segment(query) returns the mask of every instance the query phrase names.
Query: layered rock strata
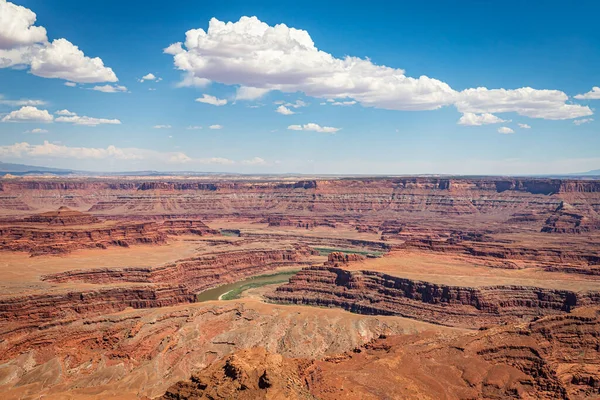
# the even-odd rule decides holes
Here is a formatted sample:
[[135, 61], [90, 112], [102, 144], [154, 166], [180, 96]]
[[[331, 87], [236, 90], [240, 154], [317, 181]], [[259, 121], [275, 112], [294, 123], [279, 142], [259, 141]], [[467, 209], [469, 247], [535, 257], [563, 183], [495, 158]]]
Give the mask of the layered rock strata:
[[590, 309], [573, 315], [549, 316], [527, 324], [499, 327], [447, 341], [435, 335], [394, 336], [381, 337], [351, 351], [320, 360], [292, 359], [269, 353], [261, 348], [239, 351], [192, 375], [190, 379], [178, 383], [169, 388], [162, 398], [186, 400], [205, 398], [217, 399], [234, 398], [275, 398], [280, 395], [294, 399], [404, 399], [408, 398], [431, 399], [449, 398], [454, 399], [499, 398], [530, 399], [570, 399], [597, 398], [600, 394], [600, 340], [597, 333], [600, 329], [599, 309]]
[[4, 296], [0, 297], [0, 327], [9, 325], [29, 329], [40, 324], [57, 323], [61, 321], [120, 311], [128, 307], [139, 308], [147, 308], [160, 307], [195, 301], [197, 293], [213, 287], [237, 281], [250, 276], [273, 270], [278, 267], [305, 264], [314, 251], [306, 247], [298, 246], [285, 249], [265, 249], [233, 251], [185, 259], [158, 267], [142, 268], [107, 268], [69, 271], [45, 276], [43, 280], [56, 284], [64, 284], [75, 282], [97, 285], [94, 289], [71, 289], [55, 290], [50, 294], [38, 294]]
[[413, 280], [367, 270], [357, 271], [349, 271], [342, 268], [324, 266], [305, 268], [290, 279], [289, 284], [280, 286], [273, 292], [266, 295], [269, 300], [282, 303], [301, 304], [342, 308], [357, 313], [375, 315], [396, 315], [444, 325], [476, 328], [495, 324], [527, 320], [544, 315], [567, 313], [576, 307], [593, 304], [600, 304], [600, 293], [580, 293], [564, 290], [557, 290], [519, 286], [458, 287]]

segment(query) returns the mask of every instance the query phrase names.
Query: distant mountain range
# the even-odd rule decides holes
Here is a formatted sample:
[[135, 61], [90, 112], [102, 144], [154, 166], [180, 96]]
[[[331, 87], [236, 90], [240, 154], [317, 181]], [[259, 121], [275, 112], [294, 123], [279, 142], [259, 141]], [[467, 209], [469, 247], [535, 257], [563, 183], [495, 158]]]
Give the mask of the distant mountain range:
[[[11, 163], [5, 163], [0, 160], [0, 176], [7, 174], [19, 176], [30, 175], [53, 175], [64, 176], [68, 175], [91, 176], [204, 176], [208, 175], [221, 176], [242, 176], [246, 174], [238, 173], [212, 172], [186, 171], [152, 171], [154, 170], [140, 171], [110, 172], [96, 172], [66, 169]], [[545, 175], [531, 175], [536, 177], [557, 178], [596, 177], [600, 177], [600, 169], [577, 173]], [[250, 174], [253, 175], [261, 175], [302, 176], [306, 174], [284, 174]], [[370, 175], [360, 174], [353, 175], [349, 174], [347, 176], [368, 176]], [[333, 176], [324, 173], [323, 176]], [[399, 174], [390, 174], [394, 176]], [[320, 174], [310, 175], [317, 176]]]
[[77, 171], [73, 170], [53, 168], [40, 166], [35, 166], [20, 164], [9, 163], [5, 163], [0, 161], [0, 174], [22, 175], [33, 174], [31, 175], [42, 174], [65, 175], [69, 175], [77, 173]]
[[573, 174], [576, 175], [593, 176], [600, 176], [600, 169], [595, 169], [597, 170], [593, 170], [577, 174]]

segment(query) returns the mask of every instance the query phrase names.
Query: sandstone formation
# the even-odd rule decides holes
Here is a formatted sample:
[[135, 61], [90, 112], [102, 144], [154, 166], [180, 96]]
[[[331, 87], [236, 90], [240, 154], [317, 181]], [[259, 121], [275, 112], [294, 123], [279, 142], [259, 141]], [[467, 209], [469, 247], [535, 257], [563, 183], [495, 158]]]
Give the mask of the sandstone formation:
[[54, 225], [83, 225], [96, 223], [100, 222], [99, 219], [91, 215], [74, 210], [72, 210], [65, 206], [61, 206], [57, 211], [52, 211], [35, 215], [25, 218], [25, 221], [34, 223]]
[[543, 315], [566, 313], [577, 307], [600, 304], [600, 292], [588, 292], [580, 293], [564, 290], [555, 290], [531, 287], [511, 286], [481, 287], [456, 287], [408, 279], [368, 270], [352, 271], [330, 266], [305, 268], [290, 279], [289, 284], [278, 287], [274, 293], [267, 294], [267, 298], [273, 301], [284, 303], [339, 307], [357, 313], [373, 315], [397, 315], [449, 326], [478, 327], [532, 319]]
[[[483, 177], [294, 178], [290, 177], [201, 177], [147, 177], [57, 178], [19, 177], [0, 180], [0, 396], [9, 399], [189, 398], [416, 399], [542, 398], [573, 399], [600, 397], [599, 337], [600, 287], [600, 180]], [[229, 291], [241, 296], [238, 300], [222, 300]], [[275, 278], [247, 279], [262, 274], [278, 274]], [[300, 269], [286, 284], [279, 282]]]
[[125, 247], [136, 244], [162, 244], [166, 242], [168, 235], [218, 235], [219, 231], [209, 228], [203, 221], [192, 219], [167, 219], [161, 222], [143, 222], [115, 220], [111, 221], [103, 221], [89, 214], [69, 209], [64, 205], [57, 210], [29, 216], [23, 219], [6, 219], [0, 222], [0, 250], [23, 251], [29, 252], [33, 255], [66, 253], [80, 248], [105, 248], [109, 246], [120, 246]]
[[408, 398], [431, 399], [472, 399], [476, 398], [497, 399], [503, 398], [538, 399], [597, 398], [600, 394], [600, 343], [597, 333], [600, 329], [599, 309], [584, 310], [571, 316], [549, 316], [528, 324], [494, 328], [477, 334], [444, 341], [432, 336], [395, 336], [383, 337], [341, 355], [316, 361], [284, 358], [259, 349], [240, 351], [195, 374], [188, 380], [173, 385], [162, 398], [167, 399], [186, 399], [275, 398], [283, 393], [288, 398], [347, 399], [404, 399]]
[[233, 251], [217, 254], [209, 254], [179, 261], [152, 268], [130, 268], [71, 270], [61, 273], [44, 276], [43, 280], [55, 283], [77, 282], [96, 285], [96, 288], [84, 290], [65, 290], [50, 294], [46, 293], [8, 296], [0, 296], [0, 327], [9, 324], [16, 326], [23, 324], [22, 329], [29, 329], [40, 324], [52, 323], [106, 313], [121, 311], [128, 307], [139, 308], [152, 308], [194, 302], [197, 293], [215, 286], [229, 283], [272, 270], [278, 267], [293, 265], [300, 265], [315, 252], [301, 245], [294, 248], [273, 250], [265, 249]]

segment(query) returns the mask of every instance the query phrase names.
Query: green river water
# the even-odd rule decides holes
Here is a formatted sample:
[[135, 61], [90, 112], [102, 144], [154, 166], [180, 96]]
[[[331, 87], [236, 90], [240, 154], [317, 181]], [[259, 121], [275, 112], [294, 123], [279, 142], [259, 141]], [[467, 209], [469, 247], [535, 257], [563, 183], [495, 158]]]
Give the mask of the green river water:
[[271, 284], [288, 282], [290, 278], [298, 272], [298, 270], [293, 270], [272, 274], [255, 276], [236, 282], [224, 285], [211, 289], [202, 292], [197, 295], [197, 302], [200, 302], [216, 300], [230, 300], [239, 298], [242, 293], [246, 290]]

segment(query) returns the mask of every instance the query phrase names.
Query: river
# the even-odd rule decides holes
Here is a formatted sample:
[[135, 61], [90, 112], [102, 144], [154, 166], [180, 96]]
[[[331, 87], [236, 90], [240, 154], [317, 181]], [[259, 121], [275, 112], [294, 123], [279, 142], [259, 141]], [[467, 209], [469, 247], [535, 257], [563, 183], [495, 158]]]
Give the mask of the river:
[[197, 294], [197, 302], [201, 302], [217, 300], [229, 300], [239, 298], [243, 291], [249, 289], [277, 283], [284, 283], [288, 282], [290, 278], [298, 272], [298, 270], [294, 270], [292, 271], [287, 271], [274, 274], [262, 275], [255, 276], [236, 282], [219, 286], [215, 288], [207, 290]]

